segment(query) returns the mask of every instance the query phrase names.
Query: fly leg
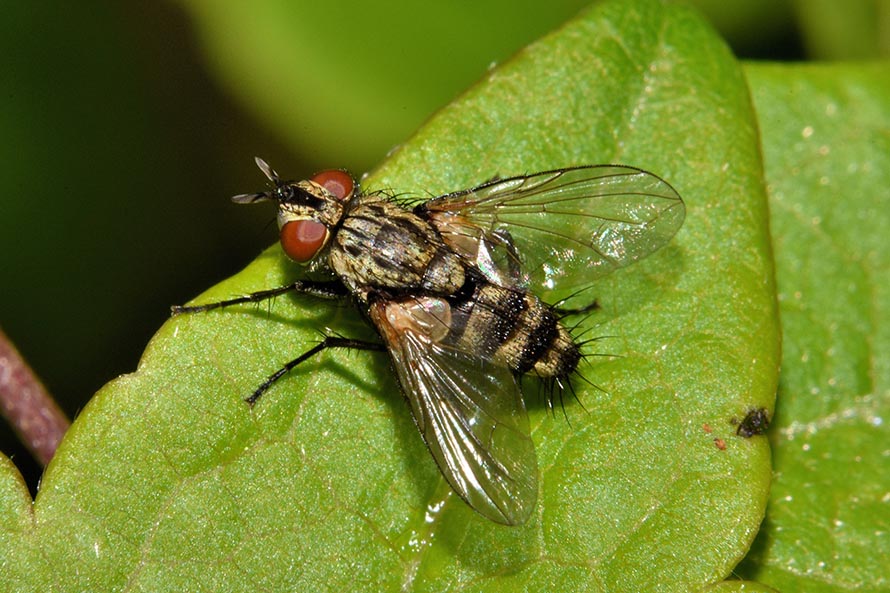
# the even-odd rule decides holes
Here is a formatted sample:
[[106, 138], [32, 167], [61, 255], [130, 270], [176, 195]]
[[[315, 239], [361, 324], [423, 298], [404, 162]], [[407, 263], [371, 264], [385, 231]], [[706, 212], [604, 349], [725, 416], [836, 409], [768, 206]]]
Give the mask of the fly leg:
[[[203, 312], [239, 304], [261, 302], [289, 292], [303, 293], [323, 298], [335, 299], [350, 296], [347, 288], [339, 281], [322, 281], [298, 280], [291, 284], [271, 289], [263, 290], [239, 297], [216, 302], [197, 305], [176, 306], [170, 307], [173, 315]], [[287, 363], [265, 380], [245, 401], [251, 406], [278, 380], [299, 364], [328, 348], [348, 348], [362, 350], [385, 351], [384, 344], [335, 336], [326, 336], [321, 342], [300, 356]]]
[[585, 314], [591, 311], [597, 310], [601, 307], [598, 302], [595, 300], [590, 303], [582, 307], [574, 308], [570, 308], [554, 307], [553, 310], [560, 318], [575, 315]]
[[254, 303], [264, 301], [289, 292], [297, 292], [330, 299], [343, 298], [349, 294], [345, 286], [340, 281], [329, 281], [325, 282], [319, 281], [299, 280], [294, 283], [279, 287], [255, 292], [247, 295], [222, 301], [198, 305], [175, 306], [171, 307], [172, 315], [201, 312], [249, 302]]
[[287, 363], [265, 380], [245, 401], [251, 406], [277, 381], [299, 364], [328, 348], [343, 348], [376, 351], [386, 351], [385, 345], [379, 343], [366, 341], [333, 336], [327, 336], [317, 345], [293, 360]]

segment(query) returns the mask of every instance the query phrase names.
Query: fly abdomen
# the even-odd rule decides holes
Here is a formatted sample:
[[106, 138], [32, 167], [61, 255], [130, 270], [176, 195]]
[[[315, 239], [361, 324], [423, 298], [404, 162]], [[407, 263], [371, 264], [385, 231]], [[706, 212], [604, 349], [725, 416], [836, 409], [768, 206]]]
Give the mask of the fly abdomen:
[[473, 352], [508, 367], [518, 374], [533, 373], [541, 377], [563, 377], [574, 371], [581, 357], [580, 351], [568, 331], [560, 322], [550, 307], [529, 293], [480, 281], [471, 291], [463, 291], [452, 297], [452, 325], [451, 340], [462, 349]]

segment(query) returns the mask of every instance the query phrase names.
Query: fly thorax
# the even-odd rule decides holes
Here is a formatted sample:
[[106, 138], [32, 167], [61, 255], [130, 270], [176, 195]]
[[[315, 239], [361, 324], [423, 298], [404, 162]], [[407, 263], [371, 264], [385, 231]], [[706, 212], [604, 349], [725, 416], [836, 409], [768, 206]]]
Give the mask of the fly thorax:
[[452, 294], [458, 291], [463, 285], [465, 281], [465, 269], [460, 259], [446, 249], [440, 248], [429, 262], [426, 268], [420, 287], [426, 291], [437, 294]]
[[357, 290], [363, 287], [388, 288], [396, 291], [419, 290], [428, 293], [447, 295], [456, 292], [464, 283], [464, 268], [460, 258], [447, 248], [434, 228], [421, 218], [380, 197], [371, 195], [361, 197], [361, 202], [346, 215], [332, 244], [330, 259], [331, 266], [347, 286]]

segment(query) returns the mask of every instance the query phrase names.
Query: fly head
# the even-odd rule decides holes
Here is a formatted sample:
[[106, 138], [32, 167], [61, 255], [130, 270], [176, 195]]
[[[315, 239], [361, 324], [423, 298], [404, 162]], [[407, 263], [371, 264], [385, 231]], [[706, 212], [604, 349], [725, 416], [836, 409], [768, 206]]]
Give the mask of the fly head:
[[328, 170], [320, 172], [308, 180], [301, 181], [283, 180], [263, 159], [256, 157], [256, 164], [274, 186], [270, 191], [233, 196], [232, 201], [242, 204], [268, 200], [275, 201], [278, 205], [277, 220], [282, 248], [289, 258], [299, 263], [309, 263], [314, 261], [327, 245], [335, 228], [343, 216], [347, 204], [353, 196], [360, 194], [357, 185], [350, 174], [342, 170]]

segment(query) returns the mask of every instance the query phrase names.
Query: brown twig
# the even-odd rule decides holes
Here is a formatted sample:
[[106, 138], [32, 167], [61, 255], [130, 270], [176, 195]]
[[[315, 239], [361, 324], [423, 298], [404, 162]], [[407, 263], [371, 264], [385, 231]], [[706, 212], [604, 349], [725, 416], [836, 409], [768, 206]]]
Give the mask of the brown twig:
[[70, 425], [70, 421], [52, 398], [13, 345], [4, 332], [0, 328], [0, 410], [37, 461], [45, 466], [52, 457], [62, 437]]

